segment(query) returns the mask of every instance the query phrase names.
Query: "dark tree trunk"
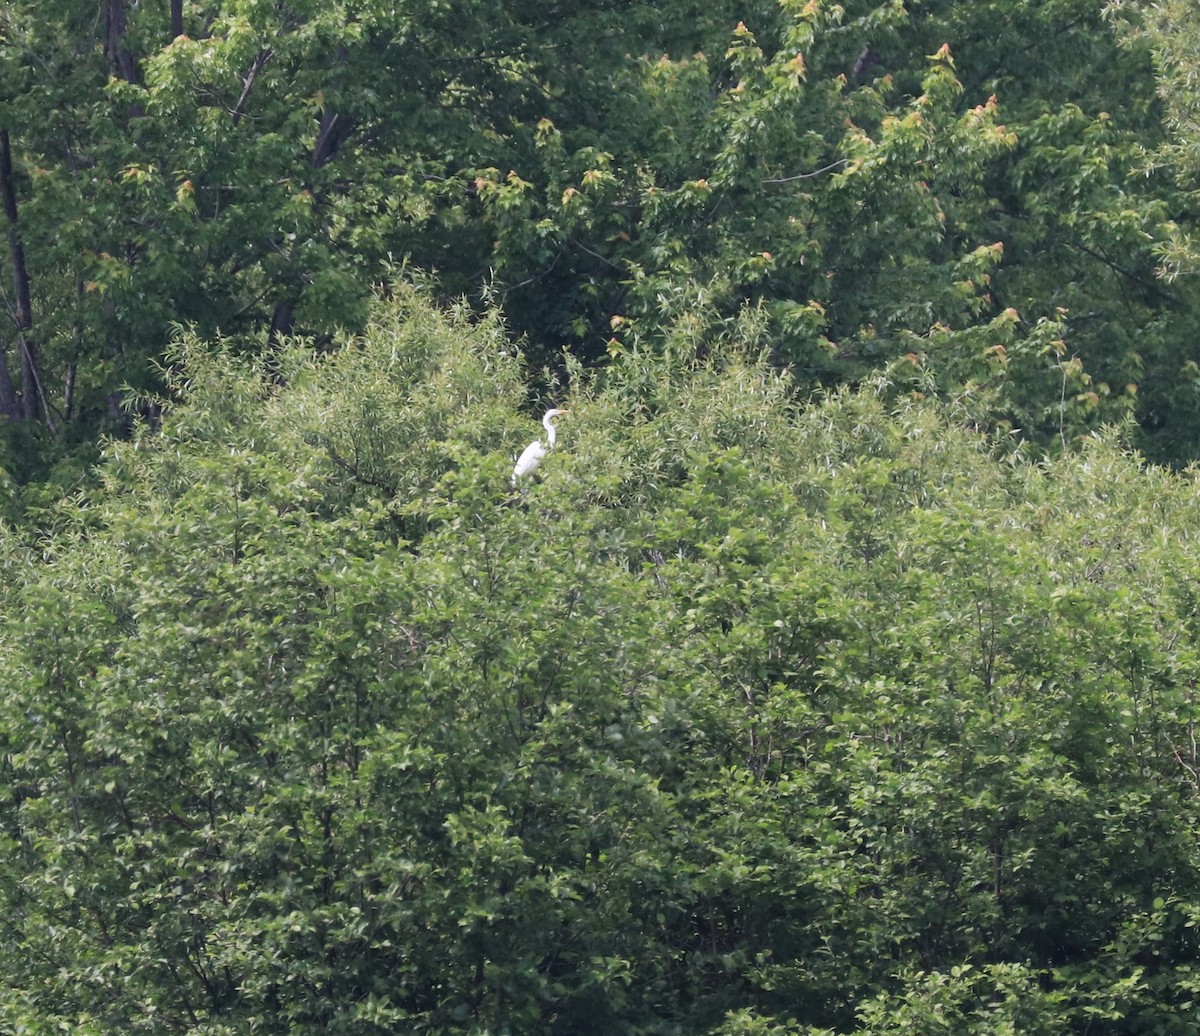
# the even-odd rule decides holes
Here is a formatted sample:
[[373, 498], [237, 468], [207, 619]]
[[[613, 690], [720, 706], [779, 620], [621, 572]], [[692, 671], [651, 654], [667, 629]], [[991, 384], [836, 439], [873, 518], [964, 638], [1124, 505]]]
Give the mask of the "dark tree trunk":
[[73, 360], [67, 366], [63, 397], [63, 408], [62, 415], [64, 423], [69, 423], [72, 417], [77, 371], [77, 362]]
[[291, 301], [282, 301], [276, 307], [273, 313], [268, 338], [268, 345], [272, 350], [277, 346], [280, 339], [291, 333], [294, 325], [294, 308]]
[[107, 28], [106, 55], [113, 75], [129, 83], [135, 83], [137, 79], [137, 70], [134, 58], [125, 43], [127, 28], [125, 8], [125, 0], [109, 0], [107, 12]]
[[284, 382], [281, 369], [279, 349], [281, 340], [292, 332], [294, 325], [294, 305], [289, 299], [278, 303], [274, 309], [268, 334], [266, 368], [269, 377], [273, 384], [281, 386]]
[[29, 277], [18, 222], [18, 211], [12, 161], [10, 136], [7, 130], [0, 130], [0, 194], [6, 219], [10, 261], [12, 268], [14, 293], [11, 317], [15, 329], [21, 376], [19, 396], [13, 385], [7, 366], [7, 355], [3, 356], [4, 384], [0, 388], [6, 412], [19, 419], [32, 420], [36, 418], [36, 395], [33, 387], [36, 377], [31, 347], [25, 336], [32, 323], [32, 314]]
[[851, 76], [855, 84], [861, 85], [867, 81], [876, 65], [880, 63], [880, 57], [873, 47], [867, 44], [858, 56], [852, 71]]
[[0, 417], [15, 420], [23, 418], [19, 402], [8, 368], [7, 346], [0, 341]]
[[[38, 401], [40, 394], [40, 386], [37, 368], [31, 344], [24, 333], [20, 333], [17, 340], [20, 356], [23, 414], [24, 419], [31, 422], [36, 420], [38, 415]], [[47, 411], [47, 426], [51, 424]]]
[[28, 333], [32, 325], [32, 313], [30, 283], [19, 226], [19, 217], [13, 171], [10, 138], [7, 130], [0, 130], [0, 197], [6, 220], [11, 264], [13, 268], [14, 298], [11, 314], [16, 331], [16, 344], [20, 359], [21, 387], [19, 397], [13, 389], [5, 358], [5, 378], [9, 380], [8, 389], [12, 396], [15, 410], [21, 418], [31, 421], [38, 419], [39, 405], [45, 425], [52, 431], [56, 429], [56, 423], [44, 394], [40, 379], [34, 346]]
[[6, 218], [9, 247], [14, 283], [14, 303], [13, 320], [19, 332], [29, 329], [32, 322], [32, 312], [30, 302], [30, 285], [23, 247], [18, 225], [18, 212], [13, 174], [10, 138], [7, 130], [0, 130], [0, 193]]
[[183, 7], [183, 0], [171, 0], [170, 7], [171, 29], [171, 38], [174, 39], [184, 34]]
[[349, 117], [327, 110], [322, 116], [312, 158], [313, 168], [320, 169], [334, 158], [341, 146], [350, 135], [355, 127], [355, 121]]
[[[339, 150], [354, 130], [357, 124], [356, 119], [332, 110], [326, 110], [322, 112], [316, 141], [311, 158], [313, 169], [321, 169], [336, 156]], [[336, 66], [342, 66], [346, 58], [346, 51], [344, 47], [338, 50]]]

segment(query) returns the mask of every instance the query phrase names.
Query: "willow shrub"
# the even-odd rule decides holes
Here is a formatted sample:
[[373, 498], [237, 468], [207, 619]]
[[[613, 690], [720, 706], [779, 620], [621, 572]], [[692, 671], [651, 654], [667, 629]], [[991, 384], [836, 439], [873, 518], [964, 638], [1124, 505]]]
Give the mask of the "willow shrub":
[[1156, 470], [1101, 438], [1045, 464], [960, 427], [953, 410], [920, 402], [886, 403], [868, 389], [801, 406], [788, 380], [730, 344], [705, 357], [621, 355], [601, 378], [575, 377], [551, 402], [568, 406], [557, 448], [516, 492], [507, 483], [513, 457], [539, 429], [501, 323], [434, 309], [413, 289], [380, 303], [369, 332], [322, 357], [296, 347], [264, 370], [213, 345], [181, 342], [171, 368], [175, 397], [160, 428], [109, 447], [100, 491], [64, 504], [44, 537], [11, 530], [3, 539], [0, 855], [0, 1027], [9, 1032], [590, 1033], [1193, 1032], [1200, 888], [1195, 831], [1200, 772], [1195, 743], [1200, 507], [1193, 477]]

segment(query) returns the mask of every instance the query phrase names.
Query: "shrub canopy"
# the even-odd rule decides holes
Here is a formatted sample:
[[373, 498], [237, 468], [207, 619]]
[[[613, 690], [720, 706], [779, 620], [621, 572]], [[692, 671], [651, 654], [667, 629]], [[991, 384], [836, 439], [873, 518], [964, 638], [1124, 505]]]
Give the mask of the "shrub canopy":
[[557, 447], [517, 493], [507, 483], [513, 457], [538, 430], [518, 355], [497, 318], [434, 309], [417, 289], [401, 288], [375, 306], [367, 332], [325, 356], [295, 345], [268, 366], [182, 337], [168, 369], [174, 395], [160, 426], [108, 447], [100, 489], [58, 507], [46, 534], [11, 529], [3, 538], [0, 854], [0, 1028], [13, 1032], [584, 1033], [1192, 1032], [1200, 882], [1195, 830], [1200, 778], [1195, 742], [1199, 506], [1194, 478], [1150, 468], [1106, 438], [1057, 461], [1036, 461], [969, 428], [952, 408], [865, 388], [802, 407], [789, 379], [734, 342], [701, 357], [683, 348], [626, 353], [602, 376], [554, 384], [546, 401], [568, 406]]

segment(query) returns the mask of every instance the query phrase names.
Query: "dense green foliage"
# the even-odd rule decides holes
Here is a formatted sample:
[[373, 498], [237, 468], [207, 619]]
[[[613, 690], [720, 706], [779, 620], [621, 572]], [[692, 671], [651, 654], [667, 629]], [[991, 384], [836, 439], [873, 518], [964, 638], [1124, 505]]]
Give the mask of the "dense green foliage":
[[[1200, 555], [1200, 392], [1194, 0], [791, 0], [552, 3], [421, 0], [7, 0], [0, 21], [0, 1033], [188, 1033], [1089, 1034], [1200, 1034], [1200, 754], [1196, 739]], [[544, 402], [567, 407], [558, 448], [515, 490], [508, 476]]]
[[[1200, 92], [1197, 88], [1195, 69], [1200, 56], [1200, 45], [1193, 27], [1197, 11], [1191, 0], [1162, 0], [1152, 3], [1131, 3], [1126, 0], [1113, 0], [1112, 9], [1132, 18], [1119, 20], [1124, 32], [1141, 44], [1148, 44], [1154, 56], [1158, 73], [1159, 92], [1165, 104], [1169, 134], [1150, 152], [1151, 164], [1176, 178], [1185, 193], [1194, 196], [1200, 178]], [[1157, 245], [1162, 261], [1162, 271], [1170, 280], [1195, 270], [1200, 252], [1190, 214], [1186, 211], [1168, 225], [1168, 236]]]
[[[1135, 412], [1152, 456], [1174, 462], [1193, 459], [1200, 434], [1194, 270], [1178, 260], [1193, 225], [1195, 183], [1147, 160], [1186, 136], [1186, 119], [1164, 119], [1151, 55], [1170, 51], [1148, 28], [1190, 24], [1181, 5], [1114, 5], [1098, 0], [952, 2], [948, 0], [789, 0], [566, 3], [194, 0], [154, 3], [10, 0], [0, 12], [0, 170], [7, 247], [0, 249], [10, 323], [0, 335], [0, 408], [9, 442], [0, 459], [21, 480], [45, 476], [55, 460], [75, 453], [55, 483], [71, 485], [101, 431], [127, 432], [123, 388], [149, 389], [176, 322], [258, 353], [292, 332], [325, 338], [362, 327], [372, 287], [390, 261], [436, 271], [444, 298], [497, 296], [539, 366], [566, 345], [589, 365], [625, 348], [654, 348], [672, 328], [718, 340], [747, 306], [766, 314], [775, 362], [792, 368], [805, 387], [853, 384], [906, 354], [932, 365], [944, 396], [970, 394], [1011, 362], [1010, 397], [991, 415], [1041, 443], [1060, 444], [1062, 431]], [[1177, 274], [1169, 284], [1156, 275], [1163, 262]]]
[[526, 373], [497, 318], [437, 312], [410, 288], [373, 307], [367, 332], [324, 355], [290, 346], [267, 363], [183, 336], [172, 353], [163, 425], [108, 447], [100, 487], [3, 536], [0, 728], [0, 1028], [7, 1032], [292, 1033], [1194, 1033], [1200, 977], [1200, 764], [1195, 743], [1200, 493], [1194, 478], [1149, 467], [1102, 436], [1051, 462], [964, 428], [970, 412], [900, 393], [886, 381], [809, 406], [759, 354], [754, 323], [702, 354], [684, 333], [653, 351], [627, 350], [599, 377], [573, 368], [558, 447], [518, 492], [508, 488], [509, 467], [535, 426], [522, 412]]

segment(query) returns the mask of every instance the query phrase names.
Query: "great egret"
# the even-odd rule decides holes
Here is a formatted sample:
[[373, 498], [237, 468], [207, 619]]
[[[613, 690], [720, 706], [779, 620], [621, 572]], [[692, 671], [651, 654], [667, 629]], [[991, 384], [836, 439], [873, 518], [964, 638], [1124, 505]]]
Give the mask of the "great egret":
[[549, 450], [555, 446], [557, 433], [553, 421], [568, 410], [553, 408], [546, 412], [541, 422], [547, 433], [545, 445], [541, 440], [535, 440], [528, 445], [521, 454], [514, 467], [510, 481], [514, 488], [518, 481], [533, 472]]

